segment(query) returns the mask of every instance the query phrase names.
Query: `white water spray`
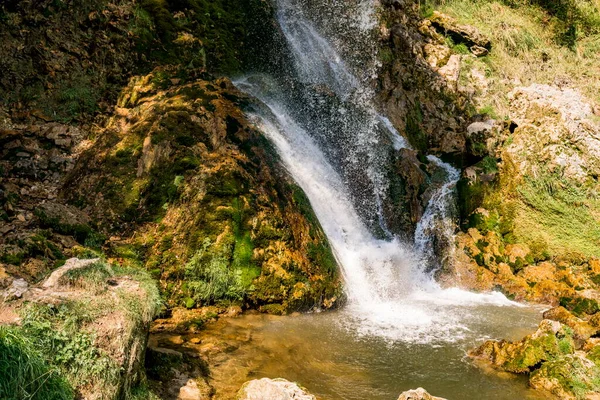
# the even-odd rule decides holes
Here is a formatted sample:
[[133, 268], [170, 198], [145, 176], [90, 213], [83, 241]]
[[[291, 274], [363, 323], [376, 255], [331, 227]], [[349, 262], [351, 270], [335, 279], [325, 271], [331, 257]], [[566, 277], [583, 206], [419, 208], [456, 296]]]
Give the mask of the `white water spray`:
[[[468, 308], [484, 304], [503, 305], [514, 304], [498, 293], [488, 294], [474, 294], [456, 289], [442, 290], [427, 272], [425, 260], [432, 251], [430, 237], [435, 224], [448, 222], [453, 192], [459, 172], [431, 155], [428, 159], [447, 172], [446, 182], [433, 194], [417, 230], [415, 246], [404, 244], [397, 239], [381, 240], [374, 237], [356, 211], [365, 204], [357, 203], [348, 185], [306, 128], [311, 124], [296, 119], [306, 99], [290, 99], [265, 76], [252, 76], [235, 82], [237, 87], [255, 97], [267, 106], [251, 115], [259, 128], [274, 144], [286, 168], [306, 194], [328, 238], [343, 273], [349, 303], [346, 309], [347, 318], [344, 322], [357, 333], [416, 343], [458, 340], [468, 330], [464, 322], [470, 315]], [[351, 144], [362, 152], [353, 153], [355, 163], [362, 163], [374, 185], [375, 207], [379, 207], [385, 183], [384, 175], [379, 170], [381, 143], [376, 133], [382, 128], [396, 150], [409, 147], [406, 140], [396, 131], [388, 119], [378, 114], [370, 99], [363, 97], [371, 91], [360, 85], [360, 80], [353, 76], [330, 42], [320, 35], [293, 0], [280, 0], [278, 18], [293, 53], [298, 79], [308, 85], [325, 85], [346, 103], [360, 111], [360, 119], [345, 119], [343, 112], [341, 118], [322, 121], [322, 125], [336, 133], [337, 126], [327, 125], [342, 123], [353, 130], [355, 141]], [[446, 233], [451, 234], [451, 224]], [[376, 215], [382, 220], [379, 210]]]
[[[430, 155], [426, 158], [431, 162], [442, 168], [446, 174], [445, 183], [433, 193], [429, 201], [424, 213], [416, 227], [414, 240], [416, 250], [428, 260], [434, 259], [434, 249], [432, 237], [437, 234], [448, 240], [453, 237], [455, 228], [452, 218], [452, 209], [454, 206], [454, 192], [456, 184], [460, 177], [460, 171], [448, 164], [443, 162], [434, 156]], [[454, 248], [451, 242], [449, 249]]]

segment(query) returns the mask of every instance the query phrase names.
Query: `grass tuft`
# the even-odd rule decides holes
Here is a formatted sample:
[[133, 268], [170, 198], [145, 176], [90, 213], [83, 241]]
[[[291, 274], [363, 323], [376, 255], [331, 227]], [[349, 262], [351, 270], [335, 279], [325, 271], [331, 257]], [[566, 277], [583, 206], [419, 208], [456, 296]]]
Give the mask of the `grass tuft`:
[[0, 398], [7, 400], [65, 400], [75, 398], [72, 388], [56, 367], [49, 365], [37, 351], [30, 337], [27, 336], [21, 328], [0, 326]]

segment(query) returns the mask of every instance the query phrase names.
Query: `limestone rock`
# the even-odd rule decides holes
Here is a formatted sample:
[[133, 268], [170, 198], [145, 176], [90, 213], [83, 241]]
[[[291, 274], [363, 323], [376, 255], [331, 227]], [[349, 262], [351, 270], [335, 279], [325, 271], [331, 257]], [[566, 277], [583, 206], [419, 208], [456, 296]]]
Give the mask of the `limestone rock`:
[[[558, 321], [542, 320], [537, 331], [518, 342], [495, 341], [493, 340], [488, 341], [478, 348], [468, 353], [472, 357], [487, 360], [494, 366], [510, 372], [519, 373], [528, 373], [539, 364], [563, 353], [559, 345], [559, 336], [567, 338], [567, 343], [573, 340], [561, 329], [561, 325]], [[571, 353], [574, 348], [570, 348]]]
[[13, 280], [10, 286], [6, 291], [4, 297], [4, 301], [8, 301], [16, 299], [20, 299], [28, 290], [28, 283], [23, 279], [19, 278]]
[[473, 155], [481, 157], [493, 154], [493, 149], [497, 146], [498, 127], [496, 121], [492, 119], [486, 119], [488, 120], [474, 122], [467, 127], [467, 150]]
[[208, 399], [202, 393], [195, 379], [189, 379], [184, 386], [179, 389], [179, 393], [176, 400], [197, 400]]
[[263, 378], [250, 381], [245, 383], [237, 394], [237, 400], [263, 400], [267, 399], [272, 400], [316, 400], [316, 397], [310, 394], [305, 390], [296, 384], [280, 378], [275, 379]]
[[428, 393], [425, 389], [419, 387], [419, 388], [403, 392], [399, 397], [398, 400], [445, 400], [444, 398], [433, 396]]
[[63, 266], [59, 268], [52, 272], [52, 273], [42, 285], [46, 289], [55, 287], [59, 285], [60, 280], [68, 271], [78, 269], [82, 269], [87, 267], [99, 261], [99, 258], [91, 259], [86, 259], [82, 260], [77, 258], [72, 258], [67, 260]]
[[593, 326], [588, 322], [575, 316], [563, 307], [559, 306], [546, 311], [543, 314], [544, 319], [548, 319], [557, 321], [571, 328], [574, 333], [574, 338], [582, 342], [584, 342], [591, 337], [597, 334], [600, 328]]
[[[561, 357], [542, 364], [542, 366], [531, 374], [529, 382], [534, 389], [543, 390], [551, 393], [558, 398], [567, 400], [583, 398], [582, 393], [586, 393], [589, 396], [596, 396], [599, 394], [595, 390], [596, 384], [593, 382], [600, 377], [599, 369], [594, 362], [588, 359], [582, 354], [574, 354]], [[574, 389], [574, 384], [577, 385], [577, 393]], [[597, 397], [586, 397], [587, 399], [598, 398]]]
[[518, 167], [520, 174], [536, 173], [538, 164], [543, 163], [548, 170], [563, 169], [565, 178], [583, 182], [586, 178], [598, 176], [600, 172], [600, 126], [592, 121], [593, 113], [592, 105], [575, 90], [547, 85], [535, 84], [528, 87], [518, 87], [510, 93], [512, 116], [518, 126], [515, 130], [513, 144], [506, 149], [512, 160]]
[[433, 26], [438, 30], [443, 32], [451, 37], [455, 43], [464, 43], [469, 47], [475, 47], [474, 54], [478, 54], [485, 55], [491, 48], [491, 41], [474, 27], [467, 25], [461, 25], [451, 17], [438, 11], [435, 11], [430, 19]]

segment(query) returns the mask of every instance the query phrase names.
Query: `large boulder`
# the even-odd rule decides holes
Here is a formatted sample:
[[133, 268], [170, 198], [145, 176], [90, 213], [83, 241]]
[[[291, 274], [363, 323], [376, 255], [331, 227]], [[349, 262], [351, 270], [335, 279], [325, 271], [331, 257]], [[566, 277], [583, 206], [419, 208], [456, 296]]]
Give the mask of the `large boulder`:
[[237, 394], [237, 400], [263, 400], [267, 399], [272, 400], [316, 400], [316, 397], [309, 393], [307, 391], [296, 384], [280, 378], [273, 379], [265, 378], [250, 381], [245, 383]]
[[149, 75], [132, 78], [119, 99], [116, 115], [98, 132], [97, 140], [81, 157], [67, 183], [70, 201], [82, 204], [102, 230], [118, 233], [122, 240], [114, 242], [115, 252], [133, 245], [149, 271], [160, 279], [169, 307], [183, 306], [190, 308], [209, 305], [222, 300], [232, 301], [275, 314], [293, 311], [332, 307], [341, 296], [341, 281], [331, 249], [306, 196], [281, 166], [277, 155], [266, 139], [246, 117], [240, 107], [249, 101], [228, 79], [206, 80], [189, 78], [185, 81], [178, 78], [183, 72], [176, 68], [158, 68]]

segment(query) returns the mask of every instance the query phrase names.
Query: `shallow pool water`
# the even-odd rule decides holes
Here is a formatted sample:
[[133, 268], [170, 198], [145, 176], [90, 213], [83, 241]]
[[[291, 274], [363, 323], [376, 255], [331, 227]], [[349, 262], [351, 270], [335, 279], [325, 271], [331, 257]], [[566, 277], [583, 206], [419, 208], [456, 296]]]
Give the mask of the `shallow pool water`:
[[[537, 307], [521, 307], [477, 305], [463, 308], [464, 314], [462, 334], [453, 341], [432, 338], [428, 343], [409, 342], [355, 329], [360, 322], [353, 318], [351, 308], [338, 311], [290, 316], [246, 315], [234, 318], [225, 318], [209, 325], [200, 334], [183, 336], [183, 346], [201, 353], [209, 359], [212, 381], [218, 399], [233, 399], [237, 390], [247, 380], [264, 377], [279, 377], [297, 382], [322, 399], [352, 399], [395, 400], [402, 391], [421, 386], [434, 395], [453, 400], [484, 399], [494, 400], [535, 399], [545, 398], [527, 388], [527, 378], [479, 368], [466, 356], [466, 352], [489, 338], [517, 339], [533, 331], [540, 320], [541, 309]], [[168, 339], [158, 334], [154, 339], [160, 342]], [[198, 337], [193, 341], [201, 343], [191, 344], [192, 335]], [[449, 313], [456, 314], [459, 310], [450, 309]]]

